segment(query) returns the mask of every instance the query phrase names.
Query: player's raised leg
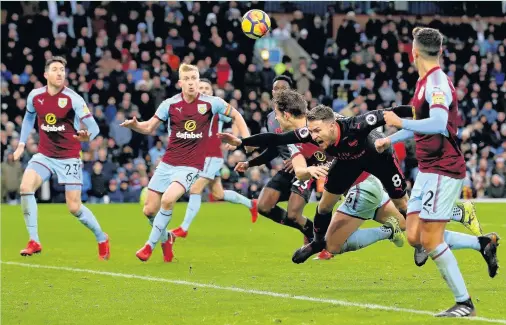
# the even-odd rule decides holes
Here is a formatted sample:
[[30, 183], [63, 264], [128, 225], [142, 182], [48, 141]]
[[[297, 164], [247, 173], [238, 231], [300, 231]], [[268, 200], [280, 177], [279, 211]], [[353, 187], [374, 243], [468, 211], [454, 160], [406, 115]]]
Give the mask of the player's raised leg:
[[258, 217], [258, 201], [255, 199], [251, 200], [244, 196], [234, 191], [230, 190], [224, 190], [221, 180], [221, 177], [217, 176], [209, 185], [213, 199], [218, 200], [223, 200], [231, 203], [243, 205], [249, 209], [251, 214], [252, 222], [255, 223]]
[[42, 250], [38, 233], [38, 217], [37, 212], [38, 212], [36, 199], [34, 195], [36, 190], [40, 187], [44, 180], [49, 179], [51, 173], [49, 169], [39, 164], [37, 164], [31, 161], [24, 173], [20, 187], [21, 205], [26, 227], [29, 235], [29, 241], [25, 249], [21, 250], [20, 254], [24, 256], [30, 256], [36, 253], [40, 253]]
[[286, 210], [276, 205], [281, 201], [282, 197], [281, 191], [276, 189], [282, 187], [288, 191], [289, 191], [290, 186], [286, 186], [286, 184], [280, 185], [278, 181], [282, 176], [277, 176], [280, 172], [277, 173], [262, 190], [259, 196], [258, 201], [258, 212], [263, 216], [275, 222], [279, 223], [286, 218], [287, 212]]
[[297, 188], [292, 187], [292, 192], [289, 199], [288, 204], [287, 211], [287, 218], [283, 221], [284, 225], [297, 229], [304, 235], [304, 243], [307, 244], [313, 240], [314, 228], [313, 222], [309, 219], [303, 216], [303, 211], [308, 199], [309, 199], [309, 195], [304, 197], [305, 190], [301, 190]]

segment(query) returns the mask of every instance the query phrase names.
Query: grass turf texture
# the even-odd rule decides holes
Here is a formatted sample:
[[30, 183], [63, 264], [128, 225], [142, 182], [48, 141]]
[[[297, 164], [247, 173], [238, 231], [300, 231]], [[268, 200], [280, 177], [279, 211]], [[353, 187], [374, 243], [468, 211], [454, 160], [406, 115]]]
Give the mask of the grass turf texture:
[[[296, 230], [281, 226], [260, 216], [256, 224], [251, 223], [248, 210], [241, 206], [224, 203], [204, 204], [186, 239], [178, 239], [175, 244], [176, 260], [172, 263], [163, 263], [159, 245], [147, 263], [141, 263], [134, 254], [146, 242], [150, 229], [139, 205], [89, 205], [111, 239], [111, 261], [98, 261], [95, 237], [69, 213], [64, 205], [39, 205], [39, 230], [43, 251], [41, 255], [23, 257], [18, 254], [28, 241], [20, 207], [2, 205], [1, 240], [2, 265], [1, 318], [3, 324], [285, 324], [459, 324], [468, 321], [436, 319], [429, 315], [369, 309], [356, 306], [339, 306], [326, 303], [267, 296], [140, 279], [76, 272], [59, 269], [44, 269], [4, 264], [13, 262], [119, 273], [279, 293], [435, 312], [453, 305], [453, 298], [431, 260], [421, 269], [413, 264], [413, 250], [409, 247], [397, 248], [387, 240], [359, 251], [338, 256], [330, 261], [308, 261], [300, 266], [291, 263], [291, 254], [303, 243], [302, 235]], [[479, 253], [474, 251], [455, 251], [456, 256], [478, 311], [478, 316], [506, 321], [505, 301], [506, 279], [501, 272], [493, 280], [488, 277], [486, 265]], [[477, 210], [485, 232], [495, 231], [506, 237], [506, 204], [478, 204]], [[181, 222], [187, 205], [178, 203], [170, 226], [174, 228]], [[310, 203], [304, 212], [312, 219], [315, 206]], [[452, 222], [449, 229], [466, 232], [463, 226]], [[499, 247], [499, 260], [506, 261], [506, 248]], [[365, 226], [376, 226], [375, 222], [367, 222]]]

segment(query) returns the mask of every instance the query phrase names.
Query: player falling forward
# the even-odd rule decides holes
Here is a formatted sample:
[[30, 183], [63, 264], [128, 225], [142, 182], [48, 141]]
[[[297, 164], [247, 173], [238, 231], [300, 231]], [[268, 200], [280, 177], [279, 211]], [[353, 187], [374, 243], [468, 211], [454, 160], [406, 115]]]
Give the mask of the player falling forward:
[[157, 242], [161, 240], [164, 262], [171, 262], [174, 256], [173, 249], [174, 236], [166, 230], [171, 219], [174, 205], [184, 193], [188, 191], [198, 176], [199, 171], [204, 167], [205, 157], [202, 153], [207, 152], [207, 138], [204, 133], [209, 133], [214, 116], [220, 114], [231, 118], [237, 125], [241, 134], [247, 134], [248, 130], [243, 118], [237, 111], [220, 98], [199, 93], [199, 72], [197, 66], [182, 64], [179, 68], [179, 82], [182, 92], [162, 102], [153, 117], [149, 121], [139, 122], [135, 117], [120, 124], [142, 134], [152, 134], [163, 122], [167, 121], [170, 135], [168, 147], [162, 159], [148, 185], [149, 190], [143, 211], [152, 225], [152, 229], [148, 241], [135, 255], [142, 261], [148, 261]]
[[[384, 137], [376, 128], [385, 124], [383, 116], [383, 111], [395, 111], [404, 116], [412, 116], [411, 106], [401, 106], [384, 110], [378, 110], [354, 117], [344, 118], [335, 115], [331, 108], [319, 105], [310, 111], [307, 117], [308, 127], [300, 128], [296, 130], [282, 134], [267, 133], [255, 135], [246, 139], [238, 140], [227, 134], [219, 134], [225, 141], [229, 141], [235, 145], [259, 146], [264, 145], [272, 146], [291, 143], [302, 143], [313, 142], [336, 159], [329, 170], [324, 192], [318, 206], [314, 220], [315, 240], [311, 243], [295, 252], [292, 260], [296, 263], [302, 263], [313, 254], [319, 252], [325, 248], [325, 237], [332, 215], [332, 209], [339, 199], [353, 184], [363, 171], [373, 174], [380, 180], [390, 197], [396, 197], [396, 207], [405, 216], [406, 212], [399, 208], [407, 198], [405, 194], [405, 180], [394, 153], [390, 147], [388, 151], [378, 153], [374, 145], [374, 140]], [[472, 205], [468, 203], [467, 208], [455, 206], [453, 218], [461, 222], [470, 219], [464, 213], [473, 213], [473, 220], [477, 223]], [[418, 265], [423, 265], [427, 256], [421, 248], [418, 255], [423, 255], [423, 259], [416, 261]]]
[[[217, 136], [217, 132], [222, 132], [223, 122], [229, 122], [231, 119], [225, 116], [217, 116], [213, 119], [207, 146], [208, 150], [205, 160], [204, 167], [199, 173], [199, 177], [190, 188], [190, 196], [185, 216], [181, 226], [171, 231], [175, 237], [181, 237], [185, 238], [188, 234], [188, 230], [193, 220], [199, 211], [201, 204], [201, 195], [206, 186], [210, 189], [212, 195], [215, 200], [222, 200], [237, 204], [242, 204], [250, 209], [252, 220], [257, 219], [257, 204], [256, 200], [251, 200], [234, 191], [228, 190], [224, 190], [221, 181], [221, 176], [220, 171], [224, 161], [221, 149], [221, 141]], [[212, 83], [206, 79], [200, 79], [199, 86], [199, 92], [209, 96], [213, 95]], [[249, 136], [249, 132], [241, 136], [244, 137]]]
[[[400, 248], [404, 242], [404, 236], [402, 232], [405, 226], [404, 218], [389, 199], [387, 194], [380, 196], [379, 202], [368, 197], [369, 193], [382, 192], [381, 183], [374, 177], [364, 173], [366, 177], [359, 177], [360, 187], [357, 185], [349, 191], [346, 202], [341, 205], [338, 211], [333, 217], [327, 233], [327, 248], [334, 254], [341, 254], [345, 252], [358, 250], [381, 240], [390, 239]], [[325, 154], [317, 145], [310, 143], [298, 143], [288, 145], [291, 155], [291, 162], [297, 178], [302, 183], [307, 183], [319, 178], [327, 176], [328, 169], [334, 158]], [[275, 116], [283, 131], [292, 131], [306, 126], [307, 104], [302, 95], [292, 90], [284, 90], [276, 93], [273, 99], [273, 104]], [[368, 219], [374, 219], [386, 225], [376, 228], [358, 229], [363, 222]]]
[[[310, 242], [313, 237], [313, 224], [311, 220], [303, 216], [303, 210], [310, 197], [312, 189], [312, 185], [309, 181], [302, 182], [296, 178], [293, 172], [288, 167], [283, 170], [278, 171], [263, 188], [258, 199], [258, 210], [261, 215], [277, 223], [299, 230], [304, 235], [304, 242]], [[269, 163], [272, 160], [279, 156], [285, 161], [290, 161], [290, 152], [287, 145], [269, 147], [258, 156], [249, 160], [248, 162], [239, 162], [235, 169], [242, 172], [251, 167], [258, 166]], [[282, 75], [276, 77], [273, 82], [272, 94], [274, 98], [277, 93], [292, 88], [292, 79], [286, 76]], [[282, 127], [276, 119], [275, 111], [271, 111], [267, 117], [267, 129], [269, 132], [282, 133]], [[286, 210], [278, 206], [277, 204], [288, 200], [288, 206]]]
[[[394, 126], [402, 130], [387, 138], [376, 140], [376, 146], [379, 151], [389, 148], [391, 144], [413, 137], [416, 143], [416, 155], [420, 171], [417, 175], [408, 205], [407, 233], [409, 244], [414, 245], [421, 244], [435, 263], [454, 295], [457, 304], [435, 316], [442, 317], [464, 317], [476, 315], [476, 311], [468, 292], [455, 257], [450, 248], [454, 247], [445, 234], [446, 222], [450, 220], [453, 206], [460, 196], [466, 171], [464, 158], [456, 141], [456, 123], [458, 111], [458, 103], [455, 89], [451, 81], [439, 66], [439, 57], [442, 51], [443, 35], [436, 29], [416, 27], [413, 31], [414, 40], [412, 54], [420, 77], [412, 101], [415, 115], [413, 120], [400, 119], [394, 112], [384, 112], [385, 120], [388, 125]], [[479, 248], [489, 267], [489, 277], [495, 277], [498, 268], [496, 253], [499, 237], [493, 233], [473, 241], [475, 248]]]
[[[99, 129], [83, 98], [65, 86], [65, 75], [66, 59], [56, 56], [46, 61], [44, 76], [47, 81], [47, 86], [32, 90], [28, 95], [26, 111], [22, 126], [19, 145], [14, 153], [14, 159], [18, 161], [24, 152], [25, 144], [37, 118], [40, 139], [39, 144], [39, 152], [32, 157], [23, 175], [20, 188], [22, 210], [30, 239], [26, 248], [19, 252], [25, 257], [42, 251], [38, 233], [38, 217], [37, 204], [34, 194], [44, 181], [48, 180], [52, 174], [56, 174], [59, 183], [65, 185], [65, 196], [68, 209], [80, 222], [93, 232], [98, 243], [99, 257], [102, 261], [110, 258], [109, 238], [102, 230], [94, 215], [81, 201], [82, 175], [82, 163], [80, 159], [81, 142], [87, 142], [95, 138], [99, 134]], [[88, 130], [80, 130], [81, 122], [85, 124]]]

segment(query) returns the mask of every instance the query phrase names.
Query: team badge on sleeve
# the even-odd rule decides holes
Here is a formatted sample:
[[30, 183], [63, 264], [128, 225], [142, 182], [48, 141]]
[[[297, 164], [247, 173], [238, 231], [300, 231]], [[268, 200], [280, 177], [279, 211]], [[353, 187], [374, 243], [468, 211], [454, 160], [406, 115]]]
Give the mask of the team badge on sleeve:
[[434, 91], [432, 94], [432, 105], [445, 105], [445, 97], [443, 92], [441, 91]]
[[377, 122], [377, 118], [374, 114], [370, 114], [366, 116], [366, 122], [367, 124], [372, 126], [376, 124]]
[[58, 106], [61, 108], [65, 108], [67, 106], [68, 100], [67, 98], [58, 98]]
[[90, 111], [86, 104], [84, 104], [83, 107], [83, 113], [86, 114], [90, 114]]
[[310, 133], [308, 128], [306, 127], [299, 129], [298, 133], [301, 139], [306, 138], [308, 137]]
[[207, 112], [207, 105], [205, 104], [198, 104], [197, 107], [198, 112], [203, 115]]

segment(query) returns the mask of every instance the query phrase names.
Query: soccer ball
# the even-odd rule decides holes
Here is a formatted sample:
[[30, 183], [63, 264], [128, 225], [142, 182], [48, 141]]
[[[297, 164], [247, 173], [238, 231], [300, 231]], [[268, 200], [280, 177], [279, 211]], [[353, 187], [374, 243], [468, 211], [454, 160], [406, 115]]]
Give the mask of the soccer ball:
[[271, 28], [271, 21], [269, 16], [264, 12], [260, 10], [254, 9], [249, 11], [243, 16], [241, 25], [242, 29], [246, 36], [252, 39], [258, 39], [264, 36]]

